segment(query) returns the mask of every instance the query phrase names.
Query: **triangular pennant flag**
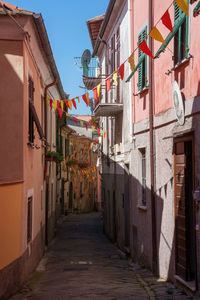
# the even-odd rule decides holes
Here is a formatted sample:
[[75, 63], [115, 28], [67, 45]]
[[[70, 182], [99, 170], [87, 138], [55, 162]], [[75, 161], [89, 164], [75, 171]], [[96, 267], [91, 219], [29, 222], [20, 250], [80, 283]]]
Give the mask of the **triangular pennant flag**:
[[97, 94], [97, 88], [94, 88], [93, 91], [93, 93], [95, 101], [99, 100], [98, 99]]
[[61, 101], [57, 100], [57, 108], [61, 108], [59, 106], [60, 102]]
[[53, 107], [56, 112], [57, 105], [57, 101], [55, 100], [53, 100]]
[[152, 53], [148, 47], [146, 42], [144, 39], [140, 45], [139, 43], [139, 47], [141, 51], [142, 49], [142, 52], [146, 54], [152, 58], [154, 58]]
[[175, 0], [176, 3], [181, 10], [187, 15], [189, 15], [189, 10], [187, 2], [187, 0]]
[[100, 129], [99, 128], [95, 129], [97, 130], [97, 134], [100, 135]]
[[47, 106], [49, 104], [50, 100], [48, 97], [46, 100]]
[[87, 98], [85, 94], [81, 96], [83, 97], [82, 98], [83, 100], [86, 104], [88, 106]]
[[70, 115], [70, 114], [66, 112], [66, 116], [69, 117]]
[[50, 107], [52, 111], [52, 105], [53, 101], [54, 100], [50, 99]]
[[61, 109], [64, 110], [64, 105], [63, 100], [60, 101]]
[[70, 109], [70, 107], [68, 103], [68, 101], [64, 100], [64, 102], [69, 109]]
[[110, 77], [106, 79], [106, 84], [107, 92], [110, 91], [111, 84], [110, 81]]
[[78, 95], [75, 99], [79, 100], [78, 101], [79, 104], [80, 102], [80, 97]]
[[165, 25], [173, 34], [173, 29], [171, 20], [168, 9], [164, 14], [161, 19], [164, 26]]
[[88, 106], [90, 103], [89, 93], [86, 94]]
[[118, 84], [118, 73], [119, 72], [115, 71], [113, 73], [113, 81], [116, 87]]
[[73, 119], [76, 124], [78, 123], [78, 122], [77, 118], [73, 116]]
[[80, 121], [81, 127], [83, 127], [83, 121]]
[[153, 28], [149, 34], [152, 38], [156, 40], [162, 42], [160, 43], [166, 44], [166, 43], [158, 29], [155, 27], [153, 27]]
[[100, 95], [101, 83], [97, 86], [97, 95], [99, 98]]
[[92, 128], [92, 134], [94, 131], [95, 127], [93, 125]]
[[72, 109], [72, 101], [70, 100], [68, 100], [68, 102], [70, 110]]
[[77, 109], [76, 103], [74, 99], [71, 100], [75, 109]]
[[88, 123], [85, 123], [86, 130], [88, 130]]
[[59, 107], [57, 109], [59, 113], [60, 118], [62, 118], [63, 113], [63, 109], [62, 111]]
[[134, 51], [128, 59], [128, 63], [129, 61], [131, 71], [134, 72], [135, 70], [134, 54]]
[[95, 142], [95, 147], [97, 145], [98, 139], [96, 139]]
[[122, 81], [124, 77], [124, 62], [119, 68], [119, 72], [121, 79]]
[[104, 130], [104, 138], [106, 138], [106, 132]]

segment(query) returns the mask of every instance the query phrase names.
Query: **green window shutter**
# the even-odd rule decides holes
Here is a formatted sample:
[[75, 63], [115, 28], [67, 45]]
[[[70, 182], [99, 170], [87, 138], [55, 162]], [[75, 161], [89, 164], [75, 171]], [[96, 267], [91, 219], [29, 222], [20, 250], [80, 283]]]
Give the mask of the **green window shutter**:
[[[145, 54], [138, 48], [138, 56], [140, 64], [138, 67], [138, 90], [140, 91], [146, 86], [147, 68], [147, 58]], [[147, 25], [140, 33], [138, 37], [138, 46], [143, 40], [147, 40]]]
[[182, 11], [181, 10], [176, 3], [175, 1], [174, 4], [174, 25], [178, 23], [179, 22], [182, 15]]

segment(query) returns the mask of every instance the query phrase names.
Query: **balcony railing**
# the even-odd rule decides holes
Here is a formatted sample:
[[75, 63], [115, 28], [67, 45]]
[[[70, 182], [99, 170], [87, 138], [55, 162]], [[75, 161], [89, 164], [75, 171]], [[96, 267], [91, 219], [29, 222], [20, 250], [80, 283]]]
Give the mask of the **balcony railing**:
[[82, 66], [83, 68], [83, 80], [85, 87], [89, 90], [93, 89], [96, 86], [101, 82], [100, 74], [100, 70], [97, 59], [96, 58], [92, 58], [89, 64], [83, 62]]

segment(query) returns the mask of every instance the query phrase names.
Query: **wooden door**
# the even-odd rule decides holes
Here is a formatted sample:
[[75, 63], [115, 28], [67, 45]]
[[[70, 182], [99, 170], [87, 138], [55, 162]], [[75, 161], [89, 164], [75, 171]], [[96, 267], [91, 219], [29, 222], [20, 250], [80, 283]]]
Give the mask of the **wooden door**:
[[174, 167], [175, 175], [174, 173], [175, 179], [175, 236], [176, 258], [176, 274], [186, 281], [193, 281], [195, 278], [195, 233], [194, 226], [195, 228], [194, 215], [194, 209], [192, 193], [193, 191], [193, 179], [194, 175], [193, 168], [193, 143], [192, 139], [188, 139], [175, 142], [175, 169]]

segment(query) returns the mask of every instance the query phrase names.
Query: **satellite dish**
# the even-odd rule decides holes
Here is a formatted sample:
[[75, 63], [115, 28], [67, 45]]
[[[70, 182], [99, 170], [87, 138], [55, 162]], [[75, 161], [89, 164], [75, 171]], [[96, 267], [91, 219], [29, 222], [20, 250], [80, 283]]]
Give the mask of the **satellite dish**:
[[90, 50], [86, 49], [83, 53], [81, 58], [81, 62], [82, 66], [86, 64], [87, 65], [89, 65], [91, 58], [91, 54]]
[[177, 119], [179, 124], [182, 125], [183, 125], [185, 120], [184, 117], [184, 108], [182, 96], [177, 82], [175, 80], [173, 83], [173, 99], [174, 107]]

